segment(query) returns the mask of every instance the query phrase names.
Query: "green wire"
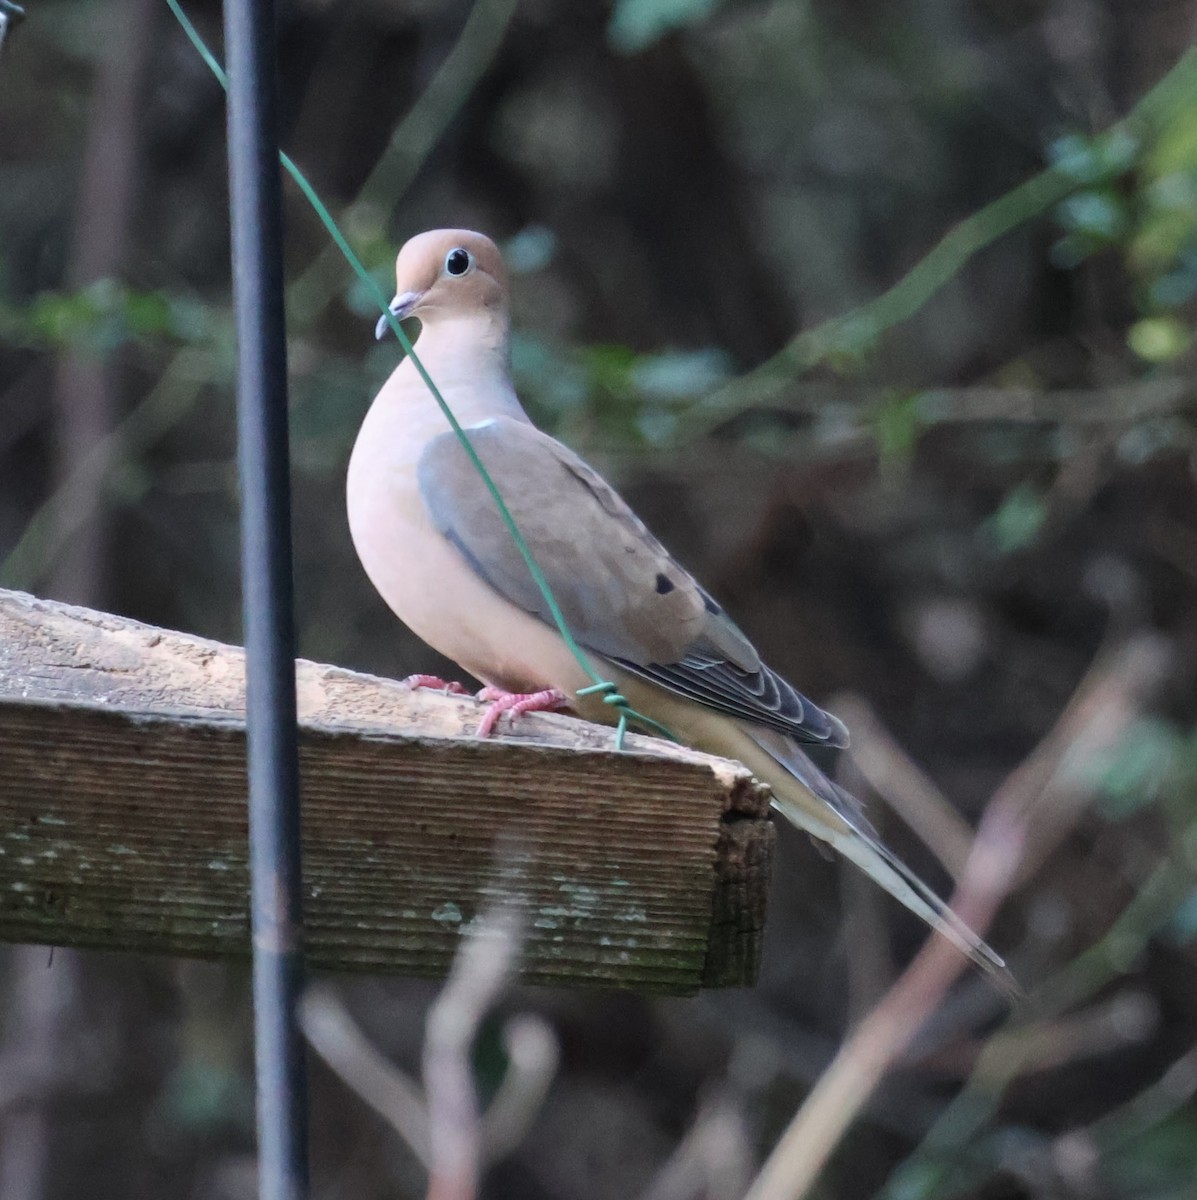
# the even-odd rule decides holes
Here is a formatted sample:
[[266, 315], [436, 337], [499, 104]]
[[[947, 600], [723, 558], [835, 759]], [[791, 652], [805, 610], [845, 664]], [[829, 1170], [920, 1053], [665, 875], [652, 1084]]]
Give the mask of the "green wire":
[[[280, 161], [300, 189], [344, 257], [370, 293], [447, 420], [485, 486], [546, 604], [561, 636], [580, 667], [595, 682], [575, 693], [580, 697], [601, 693], [603, 702], [620, 710], [616, 738], [616, 748], [622, 750], [629, 720], [675, 741], [676, 737], [666, 726], [635, 710], [619, 692], [614, 682], [602, 678], [575, 639], [545, 575], [535, 560], [497, 487], [462, 427], [417, 355], [411, 341], [390, 309], [389, 303], [375, 280], [360, 261], [311, 185], [290, 157], [280, 151]], [[226, 91], [228, 86], [227, 75], [183, 11], [178, 0], [165, 0], [200, 56]]]

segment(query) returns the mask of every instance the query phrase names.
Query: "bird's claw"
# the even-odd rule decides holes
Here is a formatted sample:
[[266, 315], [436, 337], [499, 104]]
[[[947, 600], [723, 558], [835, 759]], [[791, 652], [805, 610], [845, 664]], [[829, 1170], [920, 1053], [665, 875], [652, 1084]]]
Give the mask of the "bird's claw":
[[479, 725], [476, 737], [489, 738], [503, 712], [510, 712], [513, 719], [527, 712], [554, 711], [567, 705], [567, 699], [564, 693], [554, 688], [546, 689], [532, 693], [511, 693], [499, 688], [488, 686], [481, 689], [475, 697], [479, 700], [490, 704]]
[[440, 691], [446, 695], [469, 695], [468, 689], [456, 681], [447, 681], [435, 675], [423, 674], [413, 674], [402, 680], [403, 685], [413, 690], [420, 688]]

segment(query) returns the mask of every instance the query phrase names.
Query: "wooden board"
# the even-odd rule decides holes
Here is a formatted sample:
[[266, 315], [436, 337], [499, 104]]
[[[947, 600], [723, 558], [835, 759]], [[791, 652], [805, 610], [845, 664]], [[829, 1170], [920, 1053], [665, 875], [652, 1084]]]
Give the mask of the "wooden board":
[[[471, 699], [410, 690], [397, 683], [302, 661], [297, 664], [301, 725], [307, 957], [313, 967], [386, 971], [435, 976], [446, 971], [462, 927], [497, 889], [517, 892], [529, 911], [524, 977], [531, 982], [678, 992], [753, 981], [759, 958], [772, 839], [767, 792], [742, 766], [647, 738], [630, 737], [625, 752], [614, 751], [611, 731], [559, 715], [529, 714], [488, 742], [472, 737], [482, 709]], [[248, 954], [243, 657], [241, 649], [0, 590], [0, 939], [208, 956]], [[501, 841], [506, 866], [498, 873], [493, 850]]]

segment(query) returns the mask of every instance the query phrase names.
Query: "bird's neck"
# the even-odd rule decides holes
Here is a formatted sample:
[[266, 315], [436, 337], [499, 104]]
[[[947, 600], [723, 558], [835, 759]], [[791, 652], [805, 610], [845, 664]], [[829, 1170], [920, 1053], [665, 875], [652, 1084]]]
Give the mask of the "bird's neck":
[[[416, 344], [416, 351], [422, 363], [461, 423], [467, 425], [498, 415], [525, 417], [510, 380], [509, 328], [505, 314], [488, 312], [433, 319], [424, 324]], [[408, 376], [406, 391], [415, 383], [417, 391], [424, 391], [425, 384]], [[405, 361], [398, 371], [415, 375], [413, 365]]]

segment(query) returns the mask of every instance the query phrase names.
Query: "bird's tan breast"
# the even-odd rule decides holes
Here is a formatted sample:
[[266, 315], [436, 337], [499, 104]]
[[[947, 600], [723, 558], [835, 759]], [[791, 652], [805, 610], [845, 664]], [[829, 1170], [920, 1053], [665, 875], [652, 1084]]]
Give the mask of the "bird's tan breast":
[[532, 691], [551, 686], [571, 691], [587, 683], [555, 630], [505, 600], [475, 572], [459, 551], [435, 528], [419, 491], [417, 472], [420, 454], [430, 438], [444, 432], [444, 420], [425, 397], [428, 414], [413, 406], [397, 404], [385, 387], [364, 420], [350, 459], [347, 480], [347, 507], [351, 534], [359, 559], [375, 588], [399, 619], [424, 641], [480, 679], [511, 690]]

